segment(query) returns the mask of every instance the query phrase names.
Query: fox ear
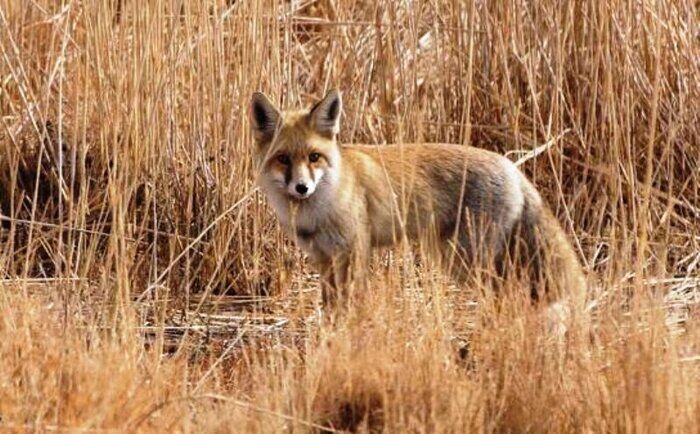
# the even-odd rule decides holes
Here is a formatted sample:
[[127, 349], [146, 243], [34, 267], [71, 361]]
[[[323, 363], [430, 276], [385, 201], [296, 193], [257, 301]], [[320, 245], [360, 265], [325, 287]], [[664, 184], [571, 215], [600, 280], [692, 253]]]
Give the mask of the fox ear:
[[272, 140], [278, 125], [281, 118], [281, 114], [277, 108], [271, 103], [267, 96], [260, 92], [255, 92], [252, 96], [250, 108], [250, 114], [251, 122], [255, 138], [258, 143], [264, 143]]
[[325, 137], [332, 138], [339, 133], [340, 119], [340, 115], [342, 108], [342, 100], [340, 92], [335, 88], [327, 93], [325, 97], [312, 108], [309, 115], [310, 126], [317, 132]]

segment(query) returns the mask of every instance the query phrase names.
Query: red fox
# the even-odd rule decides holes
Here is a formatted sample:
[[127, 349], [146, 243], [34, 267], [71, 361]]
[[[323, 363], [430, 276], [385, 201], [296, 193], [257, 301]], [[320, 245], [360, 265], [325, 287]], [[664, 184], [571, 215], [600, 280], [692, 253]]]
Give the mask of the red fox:
[[575, 253], [559, 223], [546, 206], [535, 188], [510, 160], [498, 154], [478, 148], [451, 144], [359, 145], [342, 145], [337, 142], [342, 108], [341, 94], [334, 89], [309, 110], [279, 111], [262, 92], [253, 94], [250, 109], [250, 116], [256, 143], [255, 155], [259, 169], [258, 184], [265, 193], [283, 228], [319, 267], [323, 282], [323, 303], [335, 303], [349, 285], [367, 273], [372, 248], [390, 246], [402, 240], [411, 240], [432, 243], [454, 277], [461, 281], [476, 267], [485, 267], [502, 276], [517, 266], [527, 271], [531, 284], [530, 295], [534, 300], [558, 290], [578, 290], [584, 286], [584, 275]]

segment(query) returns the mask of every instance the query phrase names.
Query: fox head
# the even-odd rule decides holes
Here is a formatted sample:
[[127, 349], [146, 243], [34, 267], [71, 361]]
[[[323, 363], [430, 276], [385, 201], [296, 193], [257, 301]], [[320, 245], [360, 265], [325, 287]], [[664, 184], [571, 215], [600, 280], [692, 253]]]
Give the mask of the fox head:
[[277, 109], [264, 94], [257, 92], [253, 94], [250, 107], [250, 117], [256, 144], [256, 159], [260, 168], [260, 181], [268, 191], [272, 190], [291, 200], [303, 201], [318, 195], [322, 191], [333, 187], [337, 180], [340, 167], [340, 152], [336, 139], [339, 129], [339, 120], [342, 107], [341, 94], [336, 90], [331, 90], [326, 96], [309, 110], [283, 112]]

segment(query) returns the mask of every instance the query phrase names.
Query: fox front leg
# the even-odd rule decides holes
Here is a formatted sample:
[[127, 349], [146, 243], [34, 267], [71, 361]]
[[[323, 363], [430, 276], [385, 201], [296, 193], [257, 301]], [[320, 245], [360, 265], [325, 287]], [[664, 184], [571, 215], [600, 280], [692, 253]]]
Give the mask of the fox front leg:
[[323, 262], [320, 264], [321, 274], [322, 296], [323, 306], [333, 308], [346, 303], [349, 293], [349, 288], [351, 284], [351, 259], [349, 255], [343, 254]]
[[319, 267], [321, 284], [322, 301], [323, 307], [329, 307], [335, 304], [336, 292], [337, 291], [335, 274], [332, 260], [325, 260], [319, 263]]
[[323, 305], [331, 308], [342, 307], [347, 305], [352, 294], [352, 290], [359, 285], [363, 285], [366, 276], [363, 270], [367, 265], [353, 254], [343, 254], [337, 256], [321, 265], [322, 289], [322, 293]]
[[356, 286], [366, 286], [367, 270], [369, 269], [370, 247], [368, 238], [356, 236], [350, 249], [337, 252], [334, 256], [327, 260], [322, 262], [321, 268], [323, 285], [322, 290], [324, 306], [330, 306], [335, 307], [339, 305], [346, 306], [352, 294], [351, 292]]

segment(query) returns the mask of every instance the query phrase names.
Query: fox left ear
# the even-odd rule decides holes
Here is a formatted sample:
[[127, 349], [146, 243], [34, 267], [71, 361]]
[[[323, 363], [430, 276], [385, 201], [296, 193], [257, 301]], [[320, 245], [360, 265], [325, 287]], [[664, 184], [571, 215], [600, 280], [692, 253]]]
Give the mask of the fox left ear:
[[309, 114], [309, 118], [310, 126], [317, 132], [325, 137], [332, 138], [339, 133], [339, 129], [340, 125], [339, 121], [342, 108], [342, 100], [340, 92], [335, 88], [327, 93], [325, 97], [312, 108]]
[[280, 122], [281, 118], [281, 113], [263, 93], [256, 92], [252, 95], [250, 109], [250, 117], [254, 135], [259, 144], [270, 142], [273, 138]]

